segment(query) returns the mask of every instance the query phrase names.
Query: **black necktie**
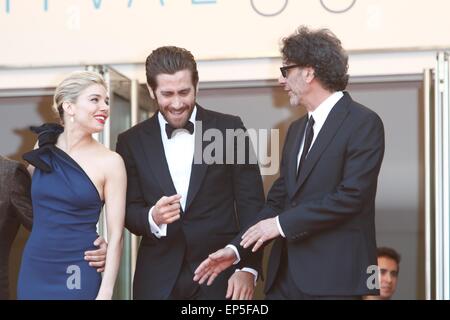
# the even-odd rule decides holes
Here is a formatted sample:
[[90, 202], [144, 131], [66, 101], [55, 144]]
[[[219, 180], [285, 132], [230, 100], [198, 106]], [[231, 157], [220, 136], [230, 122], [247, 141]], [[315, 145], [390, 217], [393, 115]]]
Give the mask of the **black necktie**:
[[174, 131], [179, 129], [183, 129], [187, 130], [190, 134], [193, 134], [194, 130], [194, 125], [191, 121], [187, 121], [183, 128], [176, 128], [172, 127], [169, 123], [166, 123], [165, 129], [168, 139], [171, 139]]
[[312, 116], [308, 119], [307, 125], [305, 131], [305, 135], [304, 144], [299, 164], [297, 172], [297, 178], [298, 178], [301, 167], [306, 157], [311, 146], [312, 141], [314, 136], [314, 131], [313, 127], [315, 122]]

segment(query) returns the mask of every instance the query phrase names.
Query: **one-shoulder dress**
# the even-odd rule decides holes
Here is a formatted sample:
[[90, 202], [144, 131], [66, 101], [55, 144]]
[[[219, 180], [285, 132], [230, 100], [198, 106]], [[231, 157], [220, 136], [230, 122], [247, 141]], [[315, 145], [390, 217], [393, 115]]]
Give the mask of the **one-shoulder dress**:
[[55, 145], [59, 134], [65, 129], [57, 124], [46, 124], [31, 129], [38, 134], [39, 148], [25, 154], [23, 158], [36, 167], [32, 177], [32, 185], [31, 189], [33, 210], [33, 222], [32, 231], [24, 249], [19, 276], [17, 295], [18, 299], [76, 299], [87, 300], [96, 298], [101, 282], [101, 274], [84, 259], [84, 251], [96, 249], [93, 243], [97, 237], [96, 227], [103, 204], [96, 187], [82, 168], [66, 153]]

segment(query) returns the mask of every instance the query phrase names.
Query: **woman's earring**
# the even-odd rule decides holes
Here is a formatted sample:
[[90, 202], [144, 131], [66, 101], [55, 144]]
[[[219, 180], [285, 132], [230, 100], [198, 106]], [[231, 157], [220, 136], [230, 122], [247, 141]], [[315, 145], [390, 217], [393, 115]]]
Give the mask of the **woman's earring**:
[[70, 122], [73, 123], [74, 123], [74, 116], [71, 116], [70, 118]]

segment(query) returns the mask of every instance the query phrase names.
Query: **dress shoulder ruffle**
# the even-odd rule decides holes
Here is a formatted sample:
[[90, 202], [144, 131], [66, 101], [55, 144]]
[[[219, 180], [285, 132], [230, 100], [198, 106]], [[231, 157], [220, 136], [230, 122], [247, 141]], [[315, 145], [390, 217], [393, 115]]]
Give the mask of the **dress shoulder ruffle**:
[[51, 172], [52, 168], [42, 159], [42, 155], [54, 148], [58, 138], [60, 134], [64, 131], [64, 127], [59, 124], [55, 123], [46, 123], [40, 126], [31, 126], [30, 130], [37, 134], [38, 134], [38, 144], [39, 148], [28, 152], [23, 155], [23, 159], [30, 163], [32, 165], [40, 169], [45, 172]]

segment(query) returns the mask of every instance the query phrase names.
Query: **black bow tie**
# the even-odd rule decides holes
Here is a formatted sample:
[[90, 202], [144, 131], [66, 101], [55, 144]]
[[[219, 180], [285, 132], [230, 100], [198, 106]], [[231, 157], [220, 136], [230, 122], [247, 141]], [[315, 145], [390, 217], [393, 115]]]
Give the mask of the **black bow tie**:
[[189, 134], [193, 134], [194, 130], [194, 125], [191, 121], [187, 121], [183, 128], [176, 128], [172, 127], [169, 123], [166, 123], [165, 128], [165, 129], [168, 139], [171, 139], [174, 131], [182, 129], [188, 130]]

